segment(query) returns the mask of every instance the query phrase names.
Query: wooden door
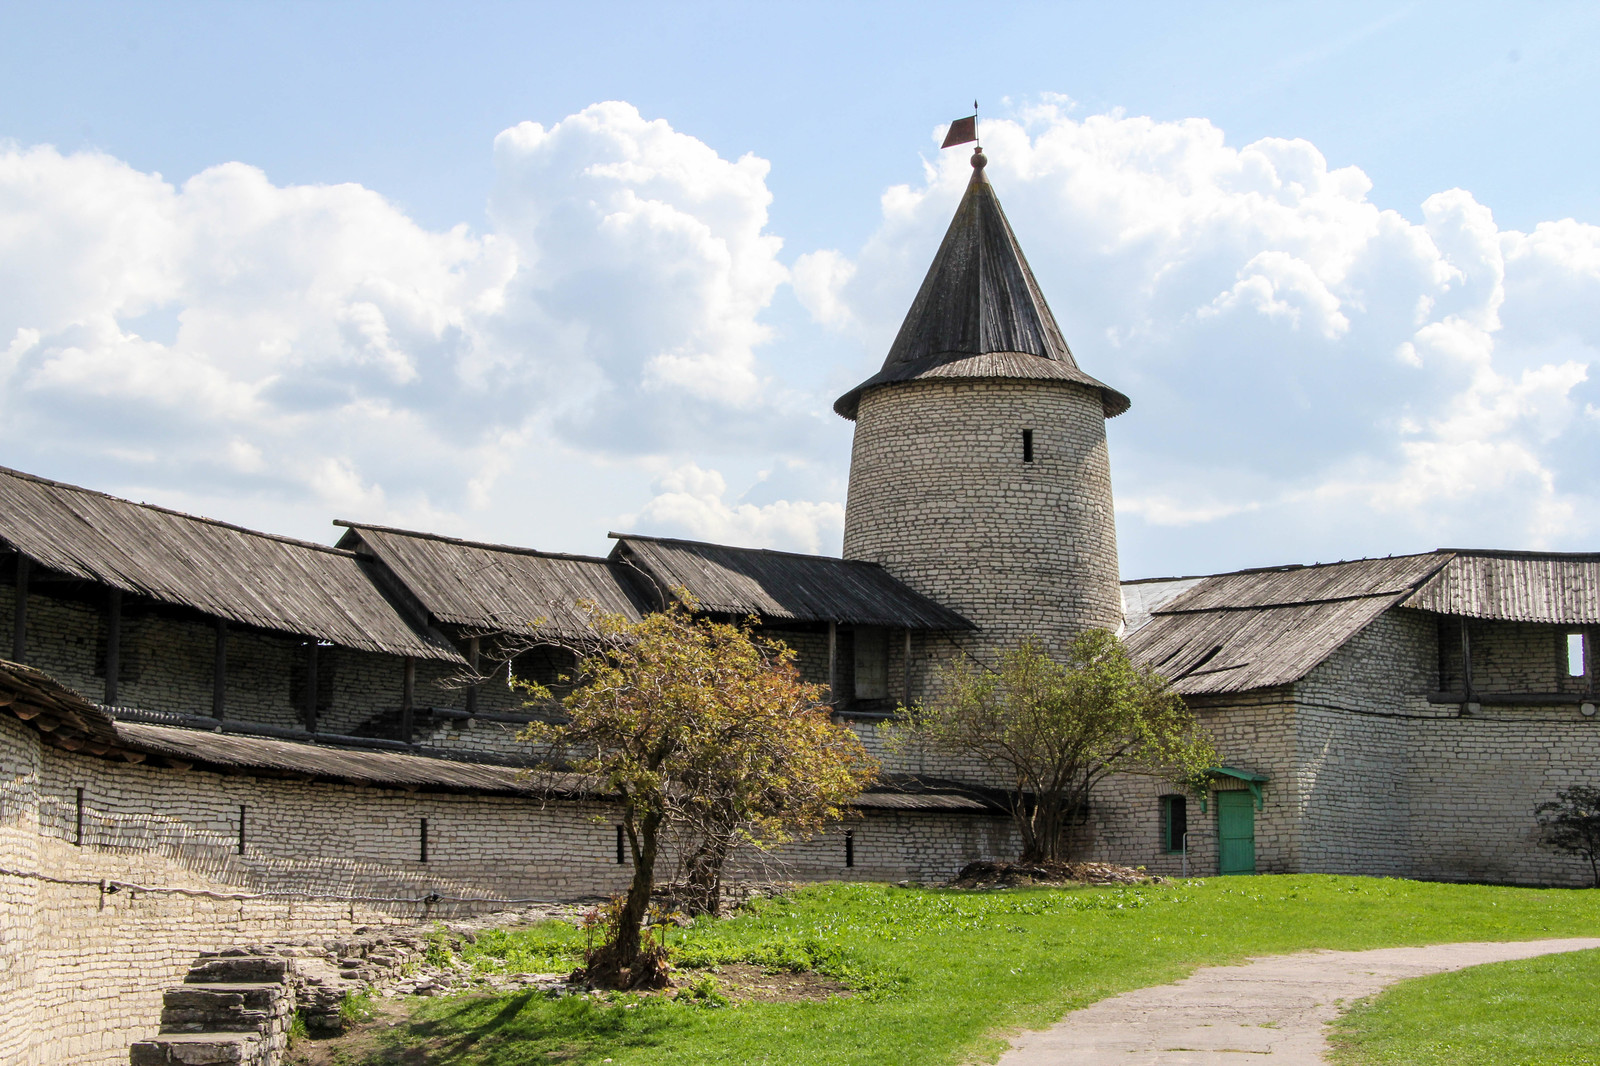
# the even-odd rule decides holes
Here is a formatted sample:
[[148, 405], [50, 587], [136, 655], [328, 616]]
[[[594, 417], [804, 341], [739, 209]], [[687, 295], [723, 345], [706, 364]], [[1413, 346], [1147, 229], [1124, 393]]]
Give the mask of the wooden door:
[[1219, 829], [1220, 855], [1220, 874], [1255, 874], [1254, 813], [1253, 795], [1247, 790], [1216, 792]]

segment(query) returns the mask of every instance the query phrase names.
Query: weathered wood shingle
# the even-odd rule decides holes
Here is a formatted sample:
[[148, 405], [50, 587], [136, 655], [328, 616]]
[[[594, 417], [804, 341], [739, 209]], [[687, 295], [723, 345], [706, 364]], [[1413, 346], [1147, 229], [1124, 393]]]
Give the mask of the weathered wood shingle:
[[49, 570], [171, 605], [188, 607], [230, 622], [320, 639], [354, 649], [456, 661], [461, 658], [442, 635], [403, 611], [375, 585], [367, 563], [349, 551], [258, 532], [0, 468], [0, 540]]
[[1028, 264], [997, 198], [979, 165], [880, 371], [839, 398], [833, 408], [843, 417], [855, 419], [861, 394], [879, 386], [933, 378], [1057, 380], [1085, 386], [1098, 392], [1107, 418], [1126, 412], [1131, 403], [1125, 395], [1086, 374], [1078, 366]]
[[1146, 618], [1126, 639], [1131, 653], [1170, 679], [1183, 694], [1229, 693], [1280, 686], [1299, 680], [1384, 611], [1397, 606], [1450, 615], [1563, 625], [1600, 624], [1600, 554], [1550, 553], [1443, 549], [1426, 554], [1308, 566], [1270, 568], [1192, 579], [1172, 579], [1125, 584], [1125, 601], [1156, 600]]
[[684, 588], [702, 610], [735, 615], [754, 615], [778, 621], [825, 622], [931, 630], [970, 629], [970, 621], [910, 589], [877, 564], [836, 558], [613, 533], [619, 542], [611, 558], [631, 564], [651, 577], [663, 593]]
[[1490, 619], [1574, 625], [1600, 625], [1600, 554], [1465, 551], [1459, 549], [1442, 569], [1405, 601], [1406, 606], [1448, 614]]
[[372, 556], [388, 568], [438, 623], [479, 631], [578, 638], [590, 631], [591, 614], [579, 604], [591, 604], [597, 611], [638, 621], [646, 610], [637, 581], [629, 575], [627, 567], [612, 560], [461, 540], [436, 535], [341, 521], [349, 529], [340, 545]]

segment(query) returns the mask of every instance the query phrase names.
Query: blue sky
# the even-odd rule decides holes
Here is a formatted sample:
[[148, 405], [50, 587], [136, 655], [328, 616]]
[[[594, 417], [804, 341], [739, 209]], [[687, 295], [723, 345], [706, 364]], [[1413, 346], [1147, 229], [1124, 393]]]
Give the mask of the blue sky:
[[0, 464], [321, 540], [334, 513], [557, 549], [603, 552], [608, 527], [835, 551], [850, 430], [826, 405], [880, 360], [958, 194], [963, 160], [939, 158], [936, 128], [979, 98], [1000, 195], [1081, 362], [1136, 402], [1111, 428], [1124, 572], [1137, 576], [1478, 544], [1583, 549], [1595, 546], [1599, 223], [1600, 12], [1579, 4], [502, 5], [175, 4], [7, 5], [0, 60], [0, 352], [5, 383]]

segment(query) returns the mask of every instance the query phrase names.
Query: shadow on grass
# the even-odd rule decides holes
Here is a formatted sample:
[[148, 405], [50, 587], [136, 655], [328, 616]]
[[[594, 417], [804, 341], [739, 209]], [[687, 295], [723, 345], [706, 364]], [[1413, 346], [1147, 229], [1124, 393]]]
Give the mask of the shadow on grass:
[[669, 1007], [652, 1000], [601, 1005], [581, 995], [553, 999], [531, 991], [507, 996], [476, 996], [446, 999], [419, 1007], [409, 1021], [386, 1032], [377, 1055], [353, 1066], [409, 1066], [426, 1063], [449, 1063], [453, 1066], [519, 1066], [532, 1062], [594, 1063], [622, 1048], [647, 1048], [659, 1046], [674, 1024]]

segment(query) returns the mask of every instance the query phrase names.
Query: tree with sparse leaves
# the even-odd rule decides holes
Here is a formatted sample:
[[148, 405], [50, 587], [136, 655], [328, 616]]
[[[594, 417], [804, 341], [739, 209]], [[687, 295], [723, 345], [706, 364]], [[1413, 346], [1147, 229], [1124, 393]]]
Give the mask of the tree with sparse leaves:
[[1534, 810], [1541, 829], [1541, 843], [1550, 848], [1584, 858], [1590, 863], [1593, 887], [1600, 888], [1600, 788], [1576, 785], [1556, 793], [1558, 799], [1541, 804]]
[[1095, 784], [1112, 774], [1149, 775], [1192, 785], [1219, 759], [1210, 740], [1181, 699], [1156, 672], [1133, 663], [1118, 637], [1105, 629], [1088, 629], [1069, 643], [1060, 662], [1052, 659], [1035, 636], [1003, 652], [994, 668], [985, 668], [962, 656], [940, 671], [942, 699], [912, 710], [898, 741], [971, 756], [986, 766], [996, 780], [1005, 782], [1010, 812], [1022, 843], [1022, 862], [1063, 861], [1072, 818], [1086, 809]]
[[575, 688], [563, 701], [565, 721], [534, 723], [524, 735], [542, 749], [544, 765], [584, 774], [619, 799], [622, 826], [633, 861], [633, 877], [605, 940], [587, 961], [588, 979], [612, 987], [643, 987], [664, 980], [664, 966], [640, 961], [641, 935], [663, 846], [669, 837], [690, 840], [689, 878], [707, 893], [719, 892], [722, 867], [732, 850], [744, 844], [767, 848], [820, 829], [845, 815], [848, 801], [872, 783], [877, 768], [851, 730], [832, 720], [820, 687], [800, 682], [791, 648], [755, 634], [750, 626], [714, 622], [676, 606], [634, 624], [618, 616], [596, 616], [593, 639], [580, 648]]

